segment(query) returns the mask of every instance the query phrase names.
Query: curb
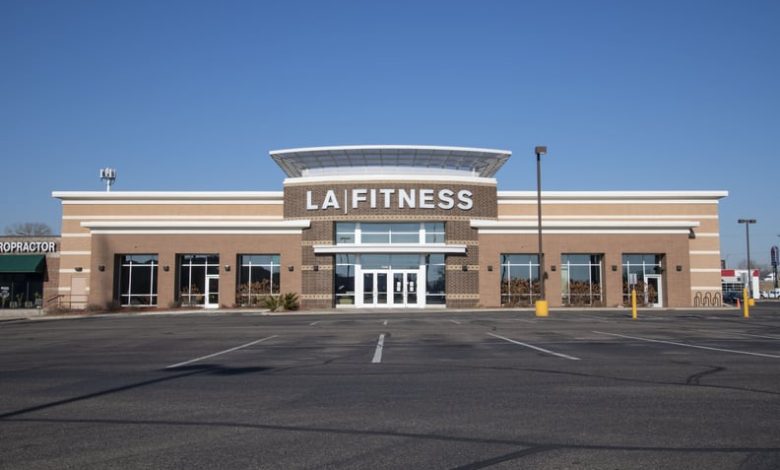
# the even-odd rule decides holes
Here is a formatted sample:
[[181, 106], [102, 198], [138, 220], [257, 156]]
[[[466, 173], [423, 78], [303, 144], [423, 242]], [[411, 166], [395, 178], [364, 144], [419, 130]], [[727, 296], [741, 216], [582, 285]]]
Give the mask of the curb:
[[[460, 313], [468, 313], [477, 315], [488, 314], [535, 313], [535, 308], [466, 309], [454, 309], [432, 308], [430, 309], [340, 309], [318, 310], [305, 310], [272, 312], [266, 309], [251, 310], [243, 309], [218, 309], [208, 310], [202, 309], [186, 310], [131, 312], [57, 315], [51, 316], [38, 316], [15, 318], [13, 320], [44, 321], [74, 319], [105, 318], [127, 318], [163, 316], [225, 316], [229, 315], [240, 316], [322, 316], [371, 314], [375, 315], [405, 313], [445, 314]], [[665, 313], [706, 311], [722, 313], [737, 311], [736, 307], [691, 307], [689, 308], [638, 308], [639, 312], [652, 315]], [[630, 314], [632, 309], [623, 307], [591, 308], [583, 309], [561, 308], [551, 308], [550, 313], [564, 314], [568, 312], [585, 313], [607, 313]]]

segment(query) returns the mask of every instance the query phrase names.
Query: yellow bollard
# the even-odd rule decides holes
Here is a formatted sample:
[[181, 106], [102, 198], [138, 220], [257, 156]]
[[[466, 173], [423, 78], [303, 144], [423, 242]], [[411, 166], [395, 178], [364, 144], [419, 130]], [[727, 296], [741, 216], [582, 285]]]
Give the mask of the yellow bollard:
[[632, 319], [636, 320], [637, 318], [637, 302], [636, 289], [634, 288], [631, 293], [632, 316]]
[[743, 317], [745, 318], [749, 318], [749, 306], [748, 293], [748, 289], [744, 287], [743, 292]]
[[754, 307], [755, 305], [755, 299], [751, 297], [748, 302], [750, 307]]
[[535, 303], [535, 311], [536, 317], [547, 317], [549, 312], [549, 308], [547, 300], [537, 300]]

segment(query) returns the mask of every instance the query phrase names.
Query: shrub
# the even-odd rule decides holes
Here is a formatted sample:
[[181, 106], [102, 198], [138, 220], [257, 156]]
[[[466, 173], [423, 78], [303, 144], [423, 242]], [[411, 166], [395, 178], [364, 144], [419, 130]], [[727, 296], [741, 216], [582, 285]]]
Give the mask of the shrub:
[[281, 306], [280, 296], [268, 295], [270, 296], [265, 297], [264, 302], [266, 308], [273, 312], [277, 311]]
[[281, 306], [286, 310], [293, 311], [298, 310], [299, 306], [298, 295], [293, 292], [282, 294], [281, 299]]
[[106, 309], [99, 305], [95, 304], [89, 304], [85, 307], [85, 311], [88, 313], [100, 313], [104, 311]]

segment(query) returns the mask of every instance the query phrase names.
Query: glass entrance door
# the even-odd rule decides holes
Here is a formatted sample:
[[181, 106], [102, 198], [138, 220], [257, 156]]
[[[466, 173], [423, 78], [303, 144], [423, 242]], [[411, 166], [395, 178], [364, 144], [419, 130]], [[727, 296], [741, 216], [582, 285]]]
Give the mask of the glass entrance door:
[[393, 305], [402, 307], [411, 306], [417, 306], [418, 301], [417, 290], [417, 272], [403, 271], [393, 271]]
[[415, 307], [420, 306], [418, 302], [420, 299], [424, 300], [424, 295], [418, 296], [418, 271], [401, 270], [367, 270], [362, 272], [362, 305], [366, 307]]
[[662, 279], [662, 275], [645, 275], [645, 304], [654, 307], [663, 307]]
[[219, 275], [207, 275], [206, 278], [205, 303], [205, 308], [218, 308], [219, 304]]
[[363, 305], [368, 306], [382, 306], [387, 305], [388, 300], [387, 291], [388, 272], [367, 271], [363, 271]]

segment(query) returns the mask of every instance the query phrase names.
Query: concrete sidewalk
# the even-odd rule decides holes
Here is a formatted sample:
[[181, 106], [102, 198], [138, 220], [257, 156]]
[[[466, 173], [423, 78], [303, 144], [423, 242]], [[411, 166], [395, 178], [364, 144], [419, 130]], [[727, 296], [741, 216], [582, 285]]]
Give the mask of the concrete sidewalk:
[[[36, 309], [5, 311], [0, 311], [0, 320], [9, 319], [48, 320], [86, 318], [120, 318], [150, 316], [174, 316], [183, 315], [206, 316], [224, 316], [228, 315], [249, 316], [322, 316], [368, 314], [376, 315], [406, 313], [440, 313], [444, 315], [455, 313], [490, 314], [525, 313], [533, 313], [535, 308], [494, 308], [448, 309], [444, 308], [410, 309], [335, 309], [283, 311], [272, 312], [267, 309], [191, 309], [148, 311], [124, 311], [112, 313], [72, 312], [65, 314], [46, 315], [44, 311]], [[734, 307], [649, 308], [639, 308], [639, 312], [644, 315], [678, 312], [715, 311], [726, 312], [739, 310]], [[608, 313], [630, 315], [632, 309], [620, 307], [610, 308], [591, 308], [585, 309], [563, 308], [550, 308], [550, 314], [564, 314], [568, 312], [577, 312]]]

